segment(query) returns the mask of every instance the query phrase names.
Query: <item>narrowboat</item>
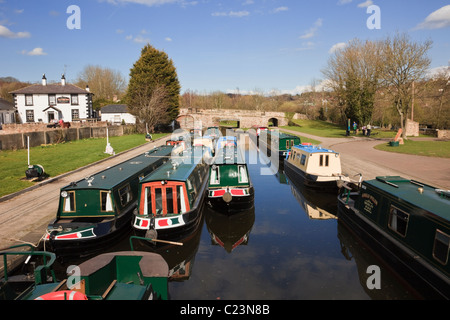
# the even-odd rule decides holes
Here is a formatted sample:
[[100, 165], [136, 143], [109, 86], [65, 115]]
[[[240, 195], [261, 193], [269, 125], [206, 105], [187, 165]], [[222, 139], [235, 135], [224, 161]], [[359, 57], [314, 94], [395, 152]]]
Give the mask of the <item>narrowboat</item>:
[[284, 133], [277, 130], [271, 130], [267, 131], [267, 135], [262, 135], [260, 140], [259, 147], [265, 147], [268, 152], [271, 152], [267, 154], [278, 153], [280, 159], [285, 159], [290, 149], [295, 145], [300, 145], [301, 141], [300, 137]]
[[201, 213], [206, 195], [206, 191], [208, 186], [209, 166], [204, 159], [204, 148], [196, 147], [185, 151], [178, 157], [174, 157], [168, 162], [147, 176], [140, 182], [139, 191], [139, 200], [137, 208], [134, 213], [132, 224], [136, 235], [150, 238], [175, 239], [195, 229], [201, 221]]
[[206, 135], [212, 137], [213, 139], [217, 139], [222, 135], [219, 127], [217, 126], [210, 126], [212, 127], [207, 127], [207, 128], [204, 135]]
[[240, 149], [236, 147], [227, 147], [219, 149], [210, 168], [208, 191], [208, 203], [212, 208], [230, 213], [251, 208], [254, 204], [254, 188], [250, 178], [245, 158]]
[[131, 251], [124, 251], [104, 253], [89, 259], [76, 266], [69, 267], [67, 276], [65, 280], [36, 285], [22, 293], [17, 299], [22, 300], [168, 300], [168, 282], [169, 270], [168, 265], [162, 256], [156, 253], [143, 251], [134, 251], [130, 238]]
[[350, 182], [350, 179], [341, 172], [341, 167], [340, 154], [332, 150], [309, 144], [294, 145], [284, 161], [285, 172], [290, 181], [294, 181], [297, 183], [301, 183], [308, 187], [327, 192], [337, 192], [339, 188], [345, 182]]
[[371, 180], [365, 181], [358, 187], [351, 187], [349, 183], [344, 185], [338, 198], [338, 219], [344, 223], [348, 229], [360, 237], [368, 240], [372, 249], [381, 254], [394, 269], [404, 275], [408, 274], [408, 279], [411, 285], [425, 286], [439, 298], [444, 299], [450, 299], [450, 264], [449, 260], [450, 240], [450, 198], [441, 190], [414, 180], [405, 179], [398, 176], [384, 176]]
[[48, 225], [44, 238], [46, 247], [60, 256], [86, 254], [97, 250], [104, 249], [104, 245], [109, 245], [112, 241], [116, 240], [129, 230], [134, 209], [138, 203], [139, 181], [168, 161], [174, 149], [172, 146], [160, 146], [128, 160], [61, 188], [58, 209], [56, 219]]
[[225, 147], [237, 147], [237, 138], [234, 136], [222, 136], [224, 137], [220, 137], [217, 141], [216, 148], [217, 150], [221, 149]]

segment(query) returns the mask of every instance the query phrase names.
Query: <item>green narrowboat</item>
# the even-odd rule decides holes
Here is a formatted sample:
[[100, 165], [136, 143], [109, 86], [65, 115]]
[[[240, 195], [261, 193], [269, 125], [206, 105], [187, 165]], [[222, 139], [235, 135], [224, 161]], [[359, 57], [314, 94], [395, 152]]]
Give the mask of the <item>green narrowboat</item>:
[[363, 181], [359, 188], [345, 184], [338, 198], [338, 219], [346, 225], [349, 229], [360, 237], [368, 240], [372, 249], [380, 253], [395, 270], [407, 276], [411, 284], [427, 288], [440, 298], [450, 299], [450, 263], [449, 259], [450, 241], [450, 200], [448, 192], [422, 183], [397, 176], [384, 176], [368, 181]]
[[139, 181], [168, 161], [174, 149], [172, 146], [160, 146], [152, 149], [145, 153], [135, 157], [64, 187], [60, 191], [59, 205], [56, 219], [48, 225], [44, 238], [46, 247], [55, 252], [59, 256], [85, 254], [104, 249], [104, 245], [108, 245], [129, 230], [134, 208], [138, 202]]
[[229, 213], [234, 213], [237, 211], [247, 210], [254, 206], [254, 188], [250, 178], [245, 158], [239, 147], [224, 147], [219, 149], [210, 168], [208, 192], [208, 203], [212, 208]]
[[175, 239], [193, 231], [199, 225], [203, 206], [208, 185], [209, 167], [205, 160], [207, 152], [204, 147], [194, 147], [185, 151], [178, 157], [174, 157], [169, 161], [146, 177], [140, 182], [139, 191], [139, 202], [133, 218], [133, 227], [137, 235], [150, 238]]
[[300, 145], [301, 141], [300, 137], [284, 133], [277, 130], [268, 130], [266, 135], [264, 131], [260, 136], [259, 143], [259, 148], [266, 148], [268, 154], [274, 153], [278, 153], [280, 159], [285, 159], [290, 149], [295, 145]]
[[[25, 289], [13, 299], [18, 300], [168, 300], [168, 286], [169, 268], [167, 263], [161, 255], [152, 252], [134, 251], [131, 237], [130, 241], [131, 251], [124, 251], [104, 253], [89, 259], [76, 266], [69, 267], [67, 277], [61, 281], [56, 281], [56, 278], [45, 282], [37, 276], [34, 284]], [[55, 259], [55, 258], [45, 265], [46, 270]], [[142, 240], [151, 240], [142, 238]]]

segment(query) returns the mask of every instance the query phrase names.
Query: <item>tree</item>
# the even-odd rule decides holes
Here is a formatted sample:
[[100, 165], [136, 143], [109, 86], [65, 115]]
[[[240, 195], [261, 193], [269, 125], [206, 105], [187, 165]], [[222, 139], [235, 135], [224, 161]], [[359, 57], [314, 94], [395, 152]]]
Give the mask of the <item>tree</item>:
[[406, 124], [411, 108], [414, 83], [423, 79], [430, 65], [431, 61], [426, 55], [432, 45], [432, 41], [428, 40], [422, 43], [412, 42], [407, 34], [397, 34], [392, 38], [387, 38], [383, 44], [383, 77], [385, 85], [392, 97], [392, 101], [400, 117], [401, 128], [403, 132], [402, 137], [406, 140], [406, 134], [405, 130]]
[[96, 102], [102, 101], [106, 102], [114, 100], [114, 97], [121, 98], [125, 93], [127, 84], [125, 79], [120, 72], [114, 70], [109, 68], [104, 68], [100, 66], [87, 65], [78, 76], [77, 85], [83, 88], [89, 85], [90, 91], [94, 93], [94, 106], [99, 104]]
[[141, 55], [130, 70], [130, 79], [127, 92], [125, 99], [130, 112], [144, 122], [150, 125], [150, 130], [153, 130], [153, 126], [159, 123], [167, 124], [178, 116], [180, 99], [180, 86], [175, 68], [172, 61], [165, 52], [156, 49], [148, 44], [141, 51]]
[[380, 55], [381, 47], [379, 42], [370, 41], [362, 42], [357, 39], [353, 39], [346, 47], [335, 52], [329, 60], [326, 68], [322, 72], [328, 80], [327, 84], [335, 93], [337, 100], [338, 106], [340, 106], [345, 120], [350, 118], [362, 124], [366, 124], [371, 122], [374, 107], [376, 91], [379, 87], [382, 67]]

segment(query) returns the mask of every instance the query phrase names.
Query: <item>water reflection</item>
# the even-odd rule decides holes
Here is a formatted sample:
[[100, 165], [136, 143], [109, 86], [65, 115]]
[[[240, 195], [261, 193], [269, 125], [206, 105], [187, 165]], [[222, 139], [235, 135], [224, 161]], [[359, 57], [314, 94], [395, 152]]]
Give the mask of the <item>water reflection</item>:
[[205, 223], [211, 237], [211, 244], [220, 246], [230, 253], [238, 246], [243, 245], [247, 245], [249, 240], [251, 230], [255, 220], [255, 211], [254, 206], [251, 209], [230, 215], [215, 211], [210, 208], [206, 209], [205, 216]]

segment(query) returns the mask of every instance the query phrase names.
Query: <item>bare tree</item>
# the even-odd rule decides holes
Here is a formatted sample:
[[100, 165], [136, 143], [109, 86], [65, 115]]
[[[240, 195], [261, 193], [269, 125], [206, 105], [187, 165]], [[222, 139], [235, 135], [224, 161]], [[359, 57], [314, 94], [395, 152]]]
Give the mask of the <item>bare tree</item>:
[[126, 79], [122, 76], [120, 72], [114, 70], [109, 68], [104, 68], [100, 66], [87, 65], [79, 75], [78, 74], [77, 85], [83, 88], [88, 84], [90, 89], [95, 94], [94, 99], [112, 100], [116, 95], [119, 100], [125, 92], [127, 85]]
[[154, 133], [154, 127], [160, 123], [165, 123], [169, 120], [169, 116], [167, 112], [169, 105], [167, 98], [167, 88], [163, 85], [157, 85], [151, 88], [148, 84], [139, 87], [139, 90], [134, 91], [134, 98], [133, 103], [128, 106], [130, 113], [136, 116], [141, 121], [147, 123], [150, 131]]
[[402, 136], [406, 140], [406, 134], [405, 130], [406, 124], [411, 108], [413, 93], [414, 83], [423, 79], [430, 65], [431, 61], [427, 56], [427, 51], [432, 47], [432, 41], [428, 40], [422, 43], [412, 42], [407, 34], [397, 34], [392, 38], [388, 38], [384, 41], [383, 48], [383, 67], [384, 65], [383, 76], [384, 82], [388, 91], [392, 97], [392, 101], [400, 117], [401, 127], [403, 131]]

